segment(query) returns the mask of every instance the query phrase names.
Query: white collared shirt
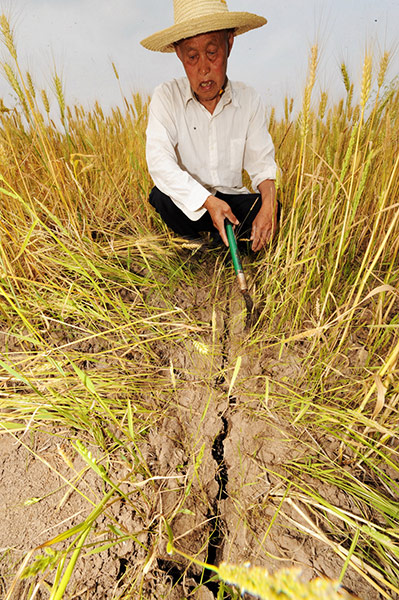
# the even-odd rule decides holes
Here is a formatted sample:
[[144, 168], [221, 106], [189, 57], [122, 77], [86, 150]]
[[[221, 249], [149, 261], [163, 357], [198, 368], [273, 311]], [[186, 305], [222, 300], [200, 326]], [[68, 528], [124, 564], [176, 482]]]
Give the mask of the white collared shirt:
[[243, 83], [228, 81], [225, 90], [212, 114], [196, 99], [191, 90], [188, 79], [184, 77], [162, 84], [155, 89], [150, 104], [146, 151], [147, 164], [155, 185], [164, 193], [192, 220], [198, 220], [206, 211], [202, 206], [209, 195], [218, 191], [231, 194], [248, 193], [242, 182], [242, 168], [248, 172], [254, 189], [264, 180], [276, 178], [276, 164], [274, 160], [274, 147], [267, 129], [265, 109], [257, 92]]

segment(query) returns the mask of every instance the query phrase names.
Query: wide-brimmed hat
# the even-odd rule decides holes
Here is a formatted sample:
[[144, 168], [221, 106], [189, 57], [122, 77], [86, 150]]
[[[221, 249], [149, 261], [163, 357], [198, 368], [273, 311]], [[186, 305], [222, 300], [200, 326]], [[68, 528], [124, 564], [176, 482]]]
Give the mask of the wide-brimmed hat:
[[174, 52], [174, 43], [204, 33], [226, 29], [233, 29], [236, 36], [255, 28], [262, 26], [268, 21], [264, 18], [253, 13], [243, 12], [229, 12], [226, 0], [174, 0], [174, 25], [158, 32], [142, 40], [141, 45], [150, 50], [164, 52]]

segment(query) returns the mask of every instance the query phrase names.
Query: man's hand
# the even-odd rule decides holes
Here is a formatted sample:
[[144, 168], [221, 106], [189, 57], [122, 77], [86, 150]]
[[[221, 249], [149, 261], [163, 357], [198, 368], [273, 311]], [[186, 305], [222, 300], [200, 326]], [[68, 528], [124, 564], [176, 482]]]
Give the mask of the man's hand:
[[215, 228], [219, 231], [221, 237], [225, 245], [228, 246], [228, 241], [225, 229], [224, 221], [226, 217], [233, 225], [237, 225], [240, 223], [232, 212], [228, 203], [210, 194], [206, 200], [203, 207], [207, 209], [210, 215]]
[[256, 252], [265, 246], [269, 242], [272, 240], [277, 230], [277, 213], [278, 205], [276, 199], [276, 195], [274, 181], [270, 180], [264, 180], [258, 187], [262, 200], [262, 205], [252, 224], [251, 238], [252, 244], [252, 250]]

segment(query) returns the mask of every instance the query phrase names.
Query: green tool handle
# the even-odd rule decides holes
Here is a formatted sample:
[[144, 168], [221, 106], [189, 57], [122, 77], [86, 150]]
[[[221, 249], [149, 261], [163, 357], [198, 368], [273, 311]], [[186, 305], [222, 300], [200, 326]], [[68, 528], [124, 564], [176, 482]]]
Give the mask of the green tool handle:
[[246, 291], [248, 289], [244, 273], [242, 267], [240, 255], [238, 249], [236, 240], [232, 224], [226, 217], [225, 222], [225, 227], [234, 268], [238, 280], [239, 286], [241, 291]]

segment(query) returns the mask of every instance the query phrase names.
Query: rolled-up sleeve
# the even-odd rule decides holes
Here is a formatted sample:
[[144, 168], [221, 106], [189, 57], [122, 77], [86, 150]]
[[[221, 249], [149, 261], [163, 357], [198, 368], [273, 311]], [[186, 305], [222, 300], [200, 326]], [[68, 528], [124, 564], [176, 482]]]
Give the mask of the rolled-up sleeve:
[[198, 182], [186, 171], [182, 169], [178, 163], [176, 149], [178, 142], [178, 137], [176, 129], [176, 123], [171, 108], [174, 100], [170, 97], [170, 90], [164, 86], [159, 86], [155, 90], [152, 97], [149, 110], [149, 118], [147, 130], [146, 157], [149, 170], [155, 184], [161, 191], [167, 195], [193, 220], [199, 219], [205, 212], [203, 205], [209, 195], [209, 191]]
[[254, 189], [257, 189], [259, 184], [266, 179], [275, 179], [277, 170], [275, 159], [275, 154], [274, 145], [267, 128], [266, 115], [265, 108], [259, 96], [256, 93], [252, 98], [251, 112], [249, 122], [244, 154], [244, 160], [243, 165], [251, 180]]

